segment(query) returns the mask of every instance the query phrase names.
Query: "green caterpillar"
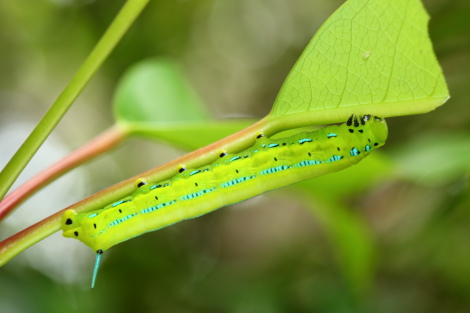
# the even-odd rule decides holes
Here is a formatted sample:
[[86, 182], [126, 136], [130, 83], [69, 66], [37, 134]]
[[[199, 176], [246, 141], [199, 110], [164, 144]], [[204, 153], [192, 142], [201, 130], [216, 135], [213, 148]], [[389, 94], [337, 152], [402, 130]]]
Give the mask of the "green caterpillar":
[[341, 170], [359, 162], [373, 150], [383, 145], [389, 133], [384, 119], [367, 116], [358, 118], [352, 115], [346, 123], [327, 127], [317, 131], [300, 133], [290, 137], [272, 140], [260, 135], [253, 146], [237, 154], [227, 154], [222, 151], [217, 161], [197, 169], [175, 168], [175, 177], [155, 184], [150, 184], [141, 179], [137, 180], [135, 192], [129, 196], [98, 210], [78, 214], [72, 210], [67, 210], [62, 217], [63, 236], [78, 239], [93, 249], [97, 255], [92, 283], [93, 288], [102, 253], [106, 250], [119, 243], [148, 232], [160, 229], [183, 220], [198, 217], [219, 208], [245, 200], [265, 192], [303, 180]]

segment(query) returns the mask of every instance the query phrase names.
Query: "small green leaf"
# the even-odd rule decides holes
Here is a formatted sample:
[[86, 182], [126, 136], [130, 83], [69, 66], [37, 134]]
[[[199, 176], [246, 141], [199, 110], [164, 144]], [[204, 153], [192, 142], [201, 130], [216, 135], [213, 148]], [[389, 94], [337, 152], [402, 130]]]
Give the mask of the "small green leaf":
[[432, 110], [446, 101], [449, 96], [447, 88], [442, 72], [434, 54], [427, 30], [428, 16], [424, 9], [420, 0], [347, 0], [322, 26], [306, 48], [288, 76], [269, 115], [273, 117], [297, 114], [299, 119], [307, 119], [314, 124], [345, 121], [350, 114], [370, 114], [383, 117], [422, 113]]
[[186, 80], [177, 63], [169, 59], [159, 58], [145, 60], [135, 65], [125, 73], [117, 88], [114, 101], [115, 116], [119, 122], [131, 123], [136, 122], [165, 123], [209, 120], [209, 115], [200, 101]]

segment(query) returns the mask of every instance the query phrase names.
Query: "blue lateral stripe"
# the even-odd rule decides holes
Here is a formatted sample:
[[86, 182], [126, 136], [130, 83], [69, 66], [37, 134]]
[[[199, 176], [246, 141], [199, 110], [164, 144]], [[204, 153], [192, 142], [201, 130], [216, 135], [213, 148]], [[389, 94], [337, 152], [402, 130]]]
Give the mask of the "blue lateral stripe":
[[316, 165], [324, 163], [329, 163], [341, 160], [342, 158], [343, 160], [343, 156], [333, 155], [333, 156], [326, 160], [327, 161], [311, 160], [305, 160], [293, 165], [295, 167], [302, 167], [307, 166]]
[[230, 162], [240, 159], [242, 158], [239, 156], [234, 156], [236, 157], [232, 157], [230, 160]]
[[331, 133], [327, 134], [327, 137], [328, 139], [333, 137], [337, 137], [337, 134], [335, 133]]
[[207, 193], [209, 193], [215, 190], [216, 189], [215, 187], [213, 188], [202, 190], [198, 192], [192, 193], [181, 197], [180, 199], [184, 200], [188, 200], [191, 199], [196, 198], [203, 195]]
[[121, 204], [131, 201], [132, 200], [122, 200], [117, 202], [113, 204], [112, 203], [112, 207], [115, 207]]
[[151, 190], [158, 188], [161, 188], [163, 186], [159, 184], [156, 185], [154, 185], [149, 188]]
[[117, 219], [112, 222], [108, 224], [108, 227], [112, 227], [117, 225], [127, 220], [128, 220], [137, 215], [137, 213], [133, 213], [131, 214], [130, 214], [119, 219]]
[[350, 150], [350, 155], [352, 156], [356, 156], [360, 154], [360, 153], [357, 148], [356, 149], [355, 147]]
[[299, 144], [302, 144], [306, 142], [312, 142], [312, 139], [308, 138], [302, 138], [304, 139], [300, 139], [298, 140]]
[[95, 217], [99, 214], [95, 213], [90, 215], [87, 217], [91, 218]]
[[280, 166], [269, 168], [260, 172], [260, 175], [269, 174], [277, 172], [284, 170], [286, 170], [290, 168], [290, 166], [282, 165]]
[[323, 163], [323, 161], [315, 160], [306, 160], [302, 161], [294, 165], [294, 167], [302, 167], [311, 165], [315, 165]]
[[190, 175], [191, 176], [201, 172], [200, 170], [195, 170], [191, 172]]
[[220, 185], [224, 188], [232, 186], [246, 181], [251, 179], [255, 177], [254, 175], [252, 176], [250, 176], [242, 177], [225, 182]]
[[268, 148], [278, 147], [279, 145], [280, 144], [272, 143], [268, 145]]
[[341, 160], [343, 158], [342, 156], [334, 155], [325, 162], [328, 163], [329, 163]]
[[160, 205], [150, 207], [142, 210], [141, 211], [140, 213], [144, 214], [152, 212], [162, 208], [170, 205], [176, 203], [176, 200], [172, 200], [172, 201], [167, 202], [159, 204]]

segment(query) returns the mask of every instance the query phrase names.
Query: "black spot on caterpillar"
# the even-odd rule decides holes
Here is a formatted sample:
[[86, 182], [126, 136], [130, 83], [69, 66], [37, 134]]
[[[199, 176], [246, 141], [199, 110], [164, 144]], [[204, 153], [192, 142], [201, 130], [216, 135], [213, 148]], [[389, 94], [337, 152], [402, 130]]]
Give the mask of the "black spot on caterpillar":
[[[366, 116], [358, 120], [353, 114], [345, 124], [326, 127], [317, 131], [300, 133], [290, 137], [278, 139], [271, 139], [258, 135], [255, 144], [250, 148], [235, 154], [220, 153], [220, 157], [212, 163], [197, 169], [187, 169], [182, 166], [174, 170], [179, 172], [170, 179], [150, 185], [142, 179], [137, 180], [136, 189], [132, 194], [99, 210], [78, 214], [72, 210], [68, 210], [63, 214], [62, 222], [63, 236], [76, 238], [92, 248], [97, 254], [97, 265], [103, 252], [119, 243], [147, 232], [159, 229], [183, 220], [197, 217], [224, 206], [245, 200], [265, 192], [303, 180], [341, 170], [357, 163], [369, 154], [374, 149], [383, 145], [388, 133], [384, 119]], [[354, 134], [354, 129], [361, 127], [363, 134]], [[97, 268], [96, 264], [93, 281], [96, 279]], [[369, 146], [371, 139], [374, 144]]]

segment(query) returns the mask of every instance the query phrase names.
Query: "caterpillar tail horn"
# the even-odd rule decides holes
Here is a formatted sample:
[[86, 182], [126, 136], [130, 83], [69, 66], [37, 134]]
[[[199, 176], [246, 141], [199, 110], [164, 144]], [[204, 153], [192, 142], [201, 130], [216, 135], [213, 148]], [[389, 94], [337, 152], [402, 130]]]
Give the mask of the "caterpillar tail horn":
[[96, 253], [96, 258], [93, 273], [92, 279], [91, 288], [94, 288], [96, 281], [97, 276], [100, 265], [101, 257], [102, 259], [103, 250], [97, 250]]

